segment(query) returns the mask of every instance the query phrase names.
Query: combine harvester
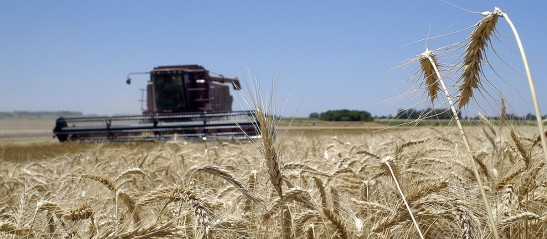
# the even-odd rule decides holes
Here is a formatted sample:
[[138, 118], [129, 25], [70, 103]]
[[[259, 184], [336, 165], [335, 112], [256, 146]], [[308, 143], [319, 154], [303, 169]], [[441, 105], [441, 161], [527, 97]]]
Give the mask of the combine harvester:
[[163, 66], [155, 67], [151, 72], [133, 73], [128, 74], [127, 84], [131, 84], [130, 74], [150, 74], [150, 80], [147, 84], [147, 108], [142, 115], [99, 117], [76, 117], [66, 118], [62, 117], [57, 119], [53, 131], [54, 136], [61, 142], [72, 141], [148, 141], [185, 140], [239, 140], [260, 138], [255, 111], [232, 111], [233, 98], [230, 94], [229, 85], [232, 85], [235, 90], [241, 90], [240, 81], [236, 78], [230, 78], [209, 74], [208, 70], [199, 65], [179, 65], [175, 66]]

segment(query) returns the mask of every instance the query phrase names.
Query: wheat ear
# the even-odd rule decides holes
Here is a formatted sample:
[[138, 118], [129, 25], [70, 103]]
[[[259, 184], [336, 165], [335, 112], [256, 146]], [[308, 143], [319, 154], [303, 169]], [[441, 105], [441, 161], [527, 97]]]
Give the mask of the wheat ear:
[[524, 147], [517, 134], [516, 133], [514, 128], [511, 128], [510, 131], [510, 135], [511, 139], [515, 145], [516, 148], [519, 154], [522, 158], [525, 164], [526, 168], [529, 168], [531, 163], [531, 159], [529, 154], [527, 153], [525, 148]]
[[195, 192], [182, 186], [172, 186], [170, 187], [165, 187], [157, 189], [141, 197], [135, 206], [138, 207], [154, 203], [162, 200], [166, 200], [156, 220], [156, 224], [160, 222], [165, 210], [169, 203], [181, 201], [188, 205], [192, 210], [200, 229], [201, 234], [208, 236], [211, 223], [214, 219], [210, 213], [209, 204], [196, 196]]
[[495, 28], [498, 19], [502, 12], [497, 8], [492, 12], [482, 12], [483, 19], [477, 23], [476, 27], [470, 36], [470, 40], [467, 46], [465, 53], [462, 77], [464, 81], [460, 87], [459, 106], [460, 109], [466, 105], [473, 96], [473, 90], [479, 87], [482, 62], [486, 47]]
[[114, 183], [109, 179], [105, 177], [97, 175], [85, 174], [82, 175], [83, 178], [87, 178], [98, 182], [106, 186], [110, 191], [115, 192], [116, 192], [116, 187]]
[[326, 191], [324, 186], [322, 182], [319, 178], [315, 177], [313, 177], [315, 183], [318, 189], [320, 196], [321, 202], [321, 206], [324, 208], [328, 208], [328, 204], [327, 200]]
[[141, 170], [143, 169], [137, 168], [131, 168], [133, 169], [129, 169], [123, 172], [114, 179], [114, 182], [116, 182], [120, 180], [122, 178], [128, 175], [135, 174], [140, 174], [144, 176], [146, 179], [147, 175]]
[[75, 208], [70, 210], [70, 211], [62, 216], [63, 220], [74, 221], [79, 221], [91, 218], [93, 217], [93, 212], [91, 208], [88, 204], [87, 202], [83, 202], [82, 204]]
[[[334, 208], [334, 210], [329, 208], [328, 201], [325, 188], [323, 184], [319, 178], [315, 177], [313, 177], [314, 180], [316, 185], [319, 190], [320, 197], [321, 201], [321, 206], [323, 213], [324, 216], [331, 222], [338, 232], [340, 238], [350, 238], [349, 235], [347, 227], [345, 225], [340, 218], [338, 213], [336, 212], [336, 208]], [[337, 198], [339, 198], [339, 196], [337, 192], [335, 192]], [[335, 198], [332, 198], [334, 205]]]
[[499, 239], [497, 229], [491, 209], [478, 170], [477, 166], [475, 162], [471, 153], [471, 149], [466, 135], [464, 131], [457, 113], [458, 113], [456, 109], [445, 84], [436, 65], [430, 56], [432, 52], [426, 49], [426, 51], [420, 55], [424, 57], [428, 58], [437, 75], [439, 82], [442, 87], [451, 109], [453, 113], [453, 116], [459, 129], [459, 132], [462, 139], [466, 148], [469, 162], [472, 166], [473, 172], [479, 188], [483, 202], [486, 208], [487, 215], [490, 228], [492, 230], [495, 239]]
[[307, 228], [305, 232], [305, 238], [309, 239], [313, 239], [316, 238], [314, 231], [314, 224], [310, 224]]
[[175, 234], [176, 230], [174, 226], [170, 223], [164, 225], [160, 225], [156, 223], [146, 227], [138, 227], [128, 232], [115, 236], [114, 238], [124, 239], [137, 238], [167, 238], [167, 237], [171, 238]]
[[344, 223], [342, 221], [336, 213], [332, 210], [327, 208], [323, 208], [323, 215], [333, 224], [337, 231], [341, 239], [346, 239], [350, 238], [348, 230]]
[[[542, 120], [542, 116], [537, 98], [535, 87], [531, 74], [526, 55], [523, 46], [516, 28], [513, 23], [509, 17], [506, 13], [501, 13], [504, 19], [506, 19], [512, 30], [518, 45], [521, 55], [528, 81], [532, 99], [533, 99], [534, 106], [538, 128], [542, 144], [544, 155], [544, 159], [547, 164], [547, 141], [545, 137], [543, 124]], [[495, 8], [498, 10], [500, 9]]]
[[432, 60], [431, 63], [427, 57], [420, 56], [419, 58], [420, 64], [423, 74], [430, 99], [433, 102], [437, 96], [439, 88], [439, 80], [436, 73], [435, 74], [435, 70], [432, 66], [432, 64], [435, 64], [438, 68], [438, 63], [435, 54], [431, 53], [430, 56]]
[[207, 173], [221, 177], [234, 186], [243, 193], [243, 195], [247, 197], [247, 199], [253, 200], [255, 202], [264, 202], [261, 199], [251, 194], [249, 189], [231, 175], [229, 172], [222, 168], [215, 166], [204, 166], [204, 167], [197, 169], [196, 172], [202, 172]]
[[32, 234], [31, 231], [25, 228], [19, 228], [12, 224], [8, 222], [4, 222], [0, 223], [0, 232], [4, 232], [13, 235], [15, 235], [21, 238], [26, 238], [33, 235]]
[[274, 215], [276, 211], [282, 207], [284, 203], [298, 202], [300, 204], [304, 207], [308, 209], [315, 210], [315, 208], [310, 198], [308, 191], [297, 188], [295, 188], [287, 191], [284, 197], [283, 201], [280, 199], [275, 200], [273, 205], [262, 215], [262, 220], [267, 221], [271, 219], [272, 215]]
[[[254, 169], [248, 177], [247, 186], [250, 191], [253, 192], [256, 190], [257, 173]], [[247, 198], [245, 201], [244, 205], [243, 210], [247, 213], [251, 212], [254, 206], [253, 202], [254, 201]]]
[[[282, 202], [283, 202], [283, 194], [281, 185], [282, 176], [280, 168], [280, 161], [274, 143], [274, 135], [270, 130], [267, 118], [264, 112], [258, 107], [256, 109], [256, 115], [258, 122], [258, 126], [260, 131], [262, 135], [263, 147], [263, 154], [267, 164], [270, 180]], [[286, 207], [282, 205], [280, 213], [282, 218], [282, 224], [283, 238], [292, 238], [291, 225], [288, 224], [290, 213], [285, 213]]]
[[270, 131], [266, 117], [264, 113], [261, 109], [257, 108], [256, 110], [256, 114], [258, 121], [258, 126], [262, 135], [263, 145], [263, 153], [267, 164], [269, 176], [272, 183], [279, 197], [282, 198], [283, 194], [282, 195], [281, 181], [282, 177], [280, 169], [278, 156], [276, 150], [274, 143], [273, 136]]
[[137, 224], [141, 222], [141, 219], [137, 205], [134, 199], [131, 198], [127, 193], [123, 192], [119, 192], [118, 196], [126, 207], [127, 207], [127, 215], [132, 215], [134, 223]]
[[523, 212], [518, 214], [510, 216], [507, 217], [502, 220], [501, 219], [500, 225], [503, 226], [513, 223], [517, 221], [526, 219], [529, 220], [540, 220], [541, 217], [538, 215], [534, 213], [530, 212]]

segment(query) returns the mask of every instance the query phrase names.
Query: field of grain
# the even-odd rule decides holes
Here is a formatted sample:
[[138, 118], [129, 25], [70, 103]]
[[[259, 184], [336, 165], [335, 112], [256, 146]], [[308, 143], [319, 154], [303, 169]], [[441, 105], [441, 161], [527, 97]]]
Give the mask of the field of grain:
[[[495, 83], [487, 82], [490, 75], [482, 70], [491, 62], [485, 57], [494, 43], [498, 19], [504, 19], [510, 24], [518, 43], [525, 68], [536, 115], [541, 116], [526, 58], [518, 35], [507, 14], [497, 9], [480, 13], [482, 19], [473, 27], [470, 35], [450, 48], [431, 51], [427, 49], [410, 61], [418, 64], [416, 81], [432, 104], [440, 100], [452, 113], [452, 120], [429, 126], [419, 126], [423, 119], [396, 127], [375, 123], [329, 123], [301, 120], [277, 123], [259, 99], [251, 100], [263, 138], [255, 141], [130, 143], [59, 143], [52, 139], [45, 139], [53, 124], [18, 120], [5, 124], [0, 134], [0, 238], [344, 238], [547, 238], [547, 230], [547, 144], [542, 119], [537, 117], [537, 126], [528, 126], [528, 122], [515, 124], [508, 119], [505, 98], [496, 96]], [[491, 108], [499, 107], [499, 121], [483, 117], [480, 123], [462, 124], [457, 115], [471, 103], [481, 109], [479, 102]], [[458, 56], [456, 64], [440, 64], [436, 54], [443, 54], [443, 50]], [[444, 77], [454, 80], [453, 75], [459, 75], [454, 82], [446, 85]]]
[[2, 126], [0, 129], [0, 144], [8, 142], [12, 142], [23, 141], [27, 142], [32, 141], [39, 141], [48, 140], [52, 138], [52, 130], [55, 124], [55, 119], [47, 117], [41, 118], [33, 117], [20, 117], [16, 118], [0, 118], [0, 123]]
[[[418, 234], [394, 182], [399, 184], [422, 232], [426, 238], [487, 238], [491, 236], [479, 191], [456, 127], [424, 127], [383, 130], [376, 124], [365, 126], [338, 125], [354, 129], [346, 131], [337, 129], [335, 125], [323, 125], [319, 130], [296, 121], [294, 129], [289, 126], [282, 127], [272, 145], [276, 152], [279, 186], [272, 178], [272, 167], [265, 155], [263, 142], [188, 142], [144, 143], [77, 143], [61, 144], [53, 140], [9, 142], [0, 143], [0, 237], [8, 238], [281, 238], [417, 238]], [[499, 233], [504, 238], [544, 238], [547, 227], [547, 182], [539, 139], [534, 127], [497, 127], [486, 125], [466, 128], [472, 146], [473, 158], [478, 165]], [[397, 179], [392, 178], [386, 160]]]

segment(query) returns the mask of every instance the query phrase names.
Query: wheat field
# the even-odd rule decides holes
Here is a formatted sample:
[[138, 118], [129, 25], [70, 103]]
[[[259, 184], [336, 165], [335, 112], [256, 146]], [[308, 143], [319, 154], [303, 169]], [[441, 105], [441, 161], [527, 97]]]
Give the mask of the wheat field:
[[[62, 144], [51, 141], [24, 143], [3, 143], [0, 147], [0, 234], [2, 238], [316, 238], [414, 238], [418, 237], [383, 159], [390, 158], [391, 166], [422, 232], [426, 238], [487, 238], [491, 236], [471, 167], [465, 163], [465, 151], [454, 126], [404, 128], [393, 130], [371, 130], [358, 133], [322, 133], [300, 130], [281, 132], [272, 143], [276, 148], [282, 198], [269, 176], [270, 167], [262, 154], [264, 146], [259, 142], [190, 142], [142, 143], [78, 143]], [[492, 210], [501, 238], [545, 238], [547, 209], [547, 182], [539, 139], [532, 127], [501, 127], [486, 124], [466, 128]]]
[[[474, 29], [469, 36], [449, 47], [431, 51], [427, 49], [409, 62], [419, 64], [415, 80], [426, 95], [425, 100], [437, 107], [441, 104], [452, 112], [452, 118], [446, 126], [417, 126], [424, 118], [396, 127], [377, 124], [330, 123], [322, 125], [306, 122], [284, 125], [271, 118], [275, 94], [271, 94], [269, 100], [249, 99], [249, 108], [255, 108], [262, 139], [254, 141], [197, 142], [178, 141], [155, 143], [62, 143], [41, 139], [49, 130], [26, 131], [18, 135], [17, 130], [0, 132], [0, 179], [0, 237], [5, 238], [368, 238], [547, 238], [547, 144], [542, 117], [536, 117], [537, 126], [509, 119], [505, 99], [493, 81], [503, 77], [485, 69], [499, 67], [488, 59], [500, 55], [490, 53], [496, 41], [498, 19], [504, 19], [510, 26], [518, 44], [524, 65], [536, 116], [541, 116], [531, 75], [520, 39], [508, 15], [498, 8], [474, 14], [483, 18], [469, 29]], [[499, 121], [484, 116], [479, 123], [463, 123], [457, 115], [470, 106], [478, 109], [499, 108]], [[441, 56], [447, 52], [455, 56], [456, 62], [445, 63]], [[411, 91], [408, 95], [425, 95]], [[24, 142], [11, 142], [22, 138]]]

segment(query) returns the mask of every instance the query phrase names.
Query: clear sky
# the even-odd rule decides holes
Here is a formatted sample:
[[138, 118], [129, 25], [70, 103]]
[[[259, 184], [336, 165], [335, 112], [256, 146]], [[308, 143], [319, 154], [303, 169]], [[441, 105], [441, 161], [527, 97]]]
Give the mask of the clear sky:
[[[374, 1], [171, 1], [164, 0], [150, 1], [103, 0], [91, 1], [16, 1], [0, 0], [0, 111], [27, 110], [31, 111], [54, 110], [82, 111], [87, 114], [140, 114], [140, 88], [144, 88], [147, 76], [135, 76], [131, 86], [125, 84], [126, 75], [131, 72], [150, 71], [154, 66], [182, 64], [199, 64], [216, 73], [238, 77], [244, 81], [245, 93], [249, 95], [249, 84], [256, 80], [250, 80], [246, 72], [251, 71], [266, 90], [274, 79], [277, 83], [278, 105], [286, 105], [282, 115], [306, 116], [311, 112], [321, 112], [331, 109], [345, 109], [366, 110], [377, 116], [393, 114], [400, 108], [429, 106], [422, 90], [405, 97], [411, 89], [419, 86], [415, 73], [418, 65], [414, 62], [406, 67], [392, 68], [424, 51], [426, 45], [433, 50], [465, 39], [470, 30], [427, 41], [417, 41], [430, 36], [457, 31], [473, 25], [481, 19], [481, 15], [469, 13], [441, 1], [429, 0], [397, 1], [390, 0]], [[520, 33], [529, 58], [543, 113], [547, 114], [547, 51], [547, 1], [472, 1], [453, 0], [452, 3], [473, 11], [492, 11], [496, 5], [509, 14]], [[523, 114], [533, 111], [529, 92], [515, 44], [506, 22], [500, 19], [495, 46], [504, 60], [492, 65], [500, 77], [492, 77], [488, 84], [494, 89], [483, 95], [491, 99], [484, 103], [479, 99], [473, 103], [495, 109], [500, 92], [507, 98], [514, 113]], [[449, 53], [440, 58], [448, 65], [457, 63], [458, 53]], [[470, 106], [468, 114], [474, 115], [480, 110]], [[452, 85], [458, 77], [452, 76]], [[444, 106], [442, 101], [435, 106]], [[497, 58], [495, 53], [489, 58]]]

